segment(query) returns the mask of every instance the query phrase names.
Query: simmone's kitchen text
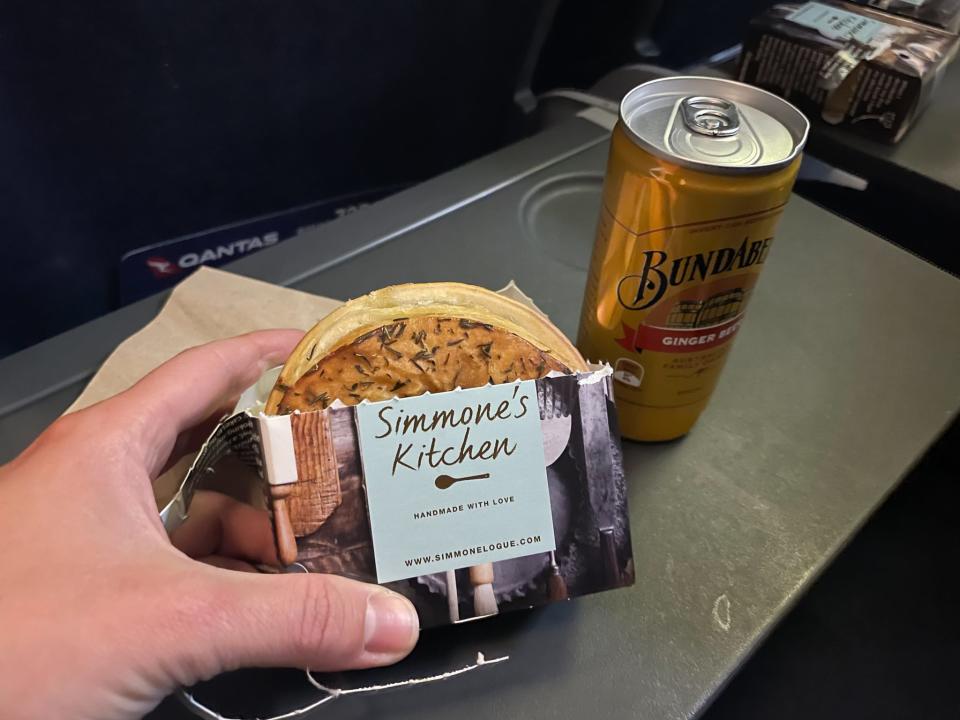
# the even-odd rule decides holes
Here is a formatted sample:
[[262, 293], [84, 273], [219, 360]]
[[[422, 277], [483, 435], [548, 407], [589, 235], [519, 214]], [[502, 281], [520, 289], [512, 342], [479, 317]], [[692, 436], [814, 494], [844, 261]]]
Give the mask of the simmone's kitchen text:
[[[377, 416], [383, 427], [381, 433], [375, 436], [378, 440], [394, 436], [399, 439], [393, 458], [391, 475], [396, 476], [397, 470], [403, 468], [414, 471], [426, 468], [454, 467], [467, 460], [495, 460], [503, 455], [511, 456], [518, 446], [508, 437], [486, 440], [475, 445], [471, 440], [470, 434], [471, 428], [512, 418], [520, 419], [528, 413], [528, 396], [521, 394], [518, 398], [519, 385], [515, 385], [512, 398], [496, 404], [489, 402], [466, 406], [458, 411], [453, 409], [439, 410], [429, 413], [408, 413], [393, 403], [379, 410]], [[440, 444], [435, 436], [426, 442], [407, 440], [409, 436], [435, 432], [449, 428], [463, 428], [459, 440], [453, 444]]]

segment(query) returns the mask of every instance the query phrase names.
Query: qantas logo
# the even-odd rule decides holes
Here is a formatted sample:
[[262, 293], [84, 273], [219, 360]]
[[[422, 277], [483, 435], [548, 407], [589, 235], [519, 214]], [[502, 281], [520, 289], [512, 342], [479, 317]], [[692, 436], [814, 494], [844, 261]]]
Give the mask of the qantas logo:
[[189, 252], [182, 255], [174, 262], [160, 256], [151, 256], [145, 260], [147, 267], [156, 279], [165, 279], [202, 264], [214, 263], [225, 259], [243, 255], [279, 243], [279, 236], [277, 232], [270, 232], [260, 236], [238, 240], [204, 249], [198, 252]]
[[163, 278], [175, 275], [181, 272], [181, 268], [162, 257], [153, 256], [146, 259], [146, 264], [153, 275], [157, 278]]

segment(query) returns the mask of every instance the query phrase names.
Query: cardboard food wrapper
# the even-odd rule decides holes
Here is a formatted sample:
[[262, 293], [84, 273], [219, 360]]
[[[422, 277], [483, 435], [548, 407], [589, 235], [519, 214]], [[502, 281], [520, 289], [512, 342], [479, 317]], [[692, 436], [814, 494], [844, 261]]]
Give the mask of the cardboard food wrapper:
[[851, 0], [857, 4], [870, 6], [888, 13], [917, 20], [943, 29], [949, 32], [956, 33], [960, 30], [960, 0]]
[[[595, 366], [588, 372], [370, 403], [281, 416], [264, 416], [260, 411], [277, 373], [268, 373], [243, 395], [235, 413], [221, 422], [200, 451], [158, 481], [158, 500], [164, 522], [170, 532], [188, 516], [190, 500], [198, 489], [226, 487], [272, 514], [280, 556], [292, 571], [329, 572], [384, 585], [412, 599], [424, 627], [453, 623], [632, 584], [634, 577], [622, 461], [609, 366]], [[75, 405], [79, 407], [119, 391], [185, 347], [255, 329], [286, 326], [307, 329], [340, 303], [217, 271], [201, 270], [179, 286], [154, 322], [119, 346]], [[501, 291], [528, 303], [529, 299], [513, 286]], [[237, 492], [246, 483], [254, 492]]]
[[900, 140], [932, 99], [940, 79], [957, 52], [957, 36], [933, 26], [866, 7], [830, 0], [816, 2], [775, 4], [752, 21], [741, 56], [739, 79], [783, 96], [810, 117], [820, 117], [825, 123], [849, 127], [852, 132], [892, 143]]

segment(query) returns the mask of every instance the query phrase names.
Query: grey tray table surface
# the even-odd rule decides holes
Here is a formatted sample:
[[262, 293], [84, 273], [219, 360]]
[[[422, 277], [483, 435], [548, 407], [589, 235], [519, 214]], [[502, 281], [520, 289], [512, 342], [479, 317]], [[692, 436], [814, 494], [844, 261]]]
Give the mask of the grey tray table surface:
[[[425, 634], [422, 650], [388, 676], [430, 673], [468, 663], [478, 649], [490, 657], [511, 655], [510, 661], [437, 685], [375, 697], [345, 699], [324, 707], [324, 717], [456, 718], [520, 717], [690, 718], [702, 710], [954, 417], [960, 404], [960, 335], [955, 324], [960, 305], [960, 281], [799, 197], [786, 209], [770, 259], [715, 397], [694, 431], [680, 442], [624, 445], [638, 583], [634, 587], [528, 612]], [[497, 288], [513, 278], [567, 334], [574, 337], [599, 203], [609, 133], [595, 123], [577, 118], [357, 213], [229, 266], [229, 270], [341, 299], [398, 282], [456, 280]], [[155, 296], [0, 361], [0, 458], [7, 460], [65, 408], [110, 348], [153, 316], [163, 299]], [[293, 692], [286, 687], [267, 703], [276, 713], [315, 696], [314, 691]], [[155, 717], [189, 717], [180, 707], [167, 703]]]

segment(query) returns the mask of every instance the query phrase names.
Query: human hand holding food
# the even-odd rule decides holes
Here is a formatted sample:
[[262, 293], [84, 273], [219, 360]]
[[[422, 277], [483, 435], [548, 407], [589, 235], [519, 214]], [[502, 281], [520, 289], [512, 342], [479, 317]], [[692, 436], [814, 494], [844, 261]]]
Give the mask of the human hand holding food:
[[191, 508], [191, 518], [169, 540], [158, 517], [151, 481], [197, 437], [196, 428], [215, 416], [268, 367], [283, 361], [300, 338], [300, 332], [280, 330], [252, 333], [187, 350], [153, 371], [130, 389], [110, 399], [57, 420], [21, 455], [0, 469], [0, 627], [4, 628], [0, 658], [0, 690], [5, 718], [134, 718], [143, 715], [171, 690], [241, 666], [295, 666], [323, 670], [367, 667], [395, 662], [409, 652], [419, 635], [416, 613], [409, 601], [387, 590], [338, 577], [314, 574], [265, 575], [233, 571], [253, 563], [276, 563], [276, 551], [267, 514], [214, 493], [198, 493]]

